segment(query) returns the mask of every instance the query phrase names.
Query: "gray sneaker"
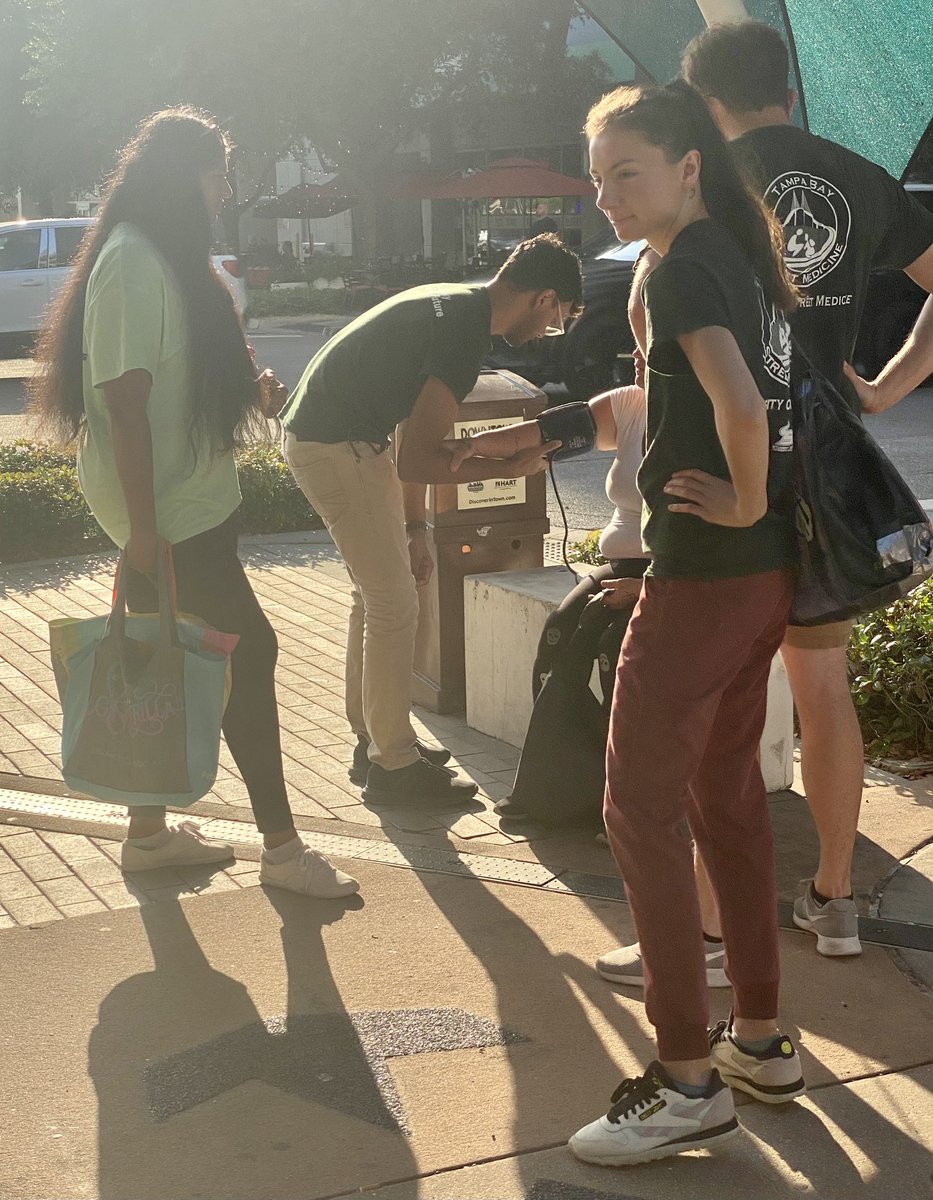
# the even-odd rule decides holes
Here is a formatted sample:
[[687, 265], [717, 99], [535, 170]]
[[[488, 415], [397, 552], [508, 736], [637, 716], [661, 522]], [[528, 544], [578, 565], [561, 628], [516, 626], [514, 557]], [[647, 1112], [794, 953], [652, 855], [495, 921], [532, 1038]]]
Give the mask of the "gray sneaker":
[[[604, 954], [597, 959], [596, 969], [601, 977], [615, 984], [644, 987], [644, 967], [639, 942]], [[707, 983], [710, 988], [726, 988], [732, 986], [725, 971], [725, 951], [722, 943], [704, 940]]]
[[731, 1087], [742, 1090], [763, 1102], [771, 1104], [784, 1104], [804, 1094], [806, 1090], [798, 1054], [789, 1038], [778, 1032], [763, 1051], [752, 1051], [741, 1045], [735, 1036], [733, 1028], [734, 1015], [730, 1014], [728, 1021], [721, 1021], [709, 1031], [711, 1060], [723, 1081]]
[[818, 953], [827, 956], [849, 956], [861, 954], [862, 950], [858, 930], [858, 911], [852, 899], [832, 899], [821, 905], [815, 899], [812, 880], [809, 880], [804, 892], [794, 903], [793, 920], [795, 925], [816, 935]]

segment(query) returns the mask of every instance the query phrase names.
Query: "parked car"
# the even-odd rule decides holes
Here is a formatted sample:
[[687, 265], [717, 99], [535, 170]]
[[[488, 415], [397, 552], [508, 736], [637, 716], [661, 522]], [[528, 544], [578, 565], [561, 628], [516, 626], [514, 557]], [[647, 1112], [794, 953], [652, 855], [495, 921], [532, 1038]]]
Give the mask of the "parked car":
[[242, 321], [248, 302], [247, 285], [242, 266], [237, 256], [232, 252], [214, 252], [211, 257], [213, 266], [219, 275], [222, 281], [231, 293], [238, 314]]
[[[14, 351], [29, 343], [41, 324], [48, 304], [68, 278], [70, 267], [87, 230], [93, 223], [92, 217], [30, 220], [0, 224], [0, 340]], [[233, 296], [239, 315], [243, 316], [247, 300], [246, 287], [237, 257], [229, 252], [211, 255], [214, 267]]]
[[70, 264], [91, 221], [87, 219], [76, 218], [56, 220], [33, 220], [0, 225], [0, 334], [13, 345], [26, 341], [39, 329], [48, 303], [68, 277]]
[[619, 244], [608, 225], [606, 230], [587, 241], [580, 250], [583, 267], [583, 312], [570, 326], [563, 337], [541, 339], [521, 347], [511, 347], [501, 338], [493, 338], [493, 348], [486, 360], [487, 366], [511, 370], [538, 386], [548, 383], [564, 384], [572, 399], [583, 400], [618, 383], [631, 381], [634, 343], [627, 317], [627, 304], [635, 262], [645, 243], [641, 240]]

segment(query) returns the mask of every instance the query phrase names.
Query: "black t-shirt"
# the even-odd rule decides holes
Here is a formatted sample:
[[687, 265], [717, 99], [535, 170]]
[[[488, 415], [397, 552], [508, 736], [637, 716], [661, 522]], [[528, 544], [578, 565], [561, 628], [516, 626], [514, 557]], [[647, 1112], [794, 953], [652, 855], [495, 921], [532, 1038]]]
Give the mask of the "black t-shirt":
[[842, 363], [851, 359], [864, 307], [870, 272], [885, 268], [904, 269], [933, 245], [933, 214], [928, 213], [881, 167], [836, 144], [792, 126], [777, 125], [754, 130], [731, 142], [737, 157], [783, 225], [786, 248], [785, 261], [795, 283], [804, 292], [801, 304], [791, 318], [792, 330], [810, 361], [838, 388], [857, 412], [861, 410], [854, 392], [842, 374]]
[[[644, 547], [653, 560], [649, 573], [663, 577], [721, 578], [760, 573], [795, 563], [796, 549], [789, 499], [793, 445], [789, 383], [790, 351], [788, 322], [767, 300], [740, 246], [726, 228], [710, 218], [686, 226], [644, 285], [648, 337], [647, 374], [648, 450], [636, 479], [644, 501], [642, 531]], [[733, 528], [711, 524], [691, 514], [669, 513], [668, 504], [678, 502], [662, 490], [676, 470], [695, 468], [724, 479], [731, 478], [716, 428], [713, 407], [678, 343], [678, 337], [708, 327], [722, 327], [731, 332], [768, 407], [771, 447], [769, 474], [770, 510], [751, 528]]]
[[454, 284], [433, 284], [410, 289], [363, 313], [332, 338], [309, 363], [283, 413], [283, 426], [301, 440], [325, 442], [360, 441], [384, 444], [397, 424], [409, 416], [427, 378], [436, 377], [449, 387], [459, 403], [472, 391], [490, 346], [491, 306], [487, 289]]

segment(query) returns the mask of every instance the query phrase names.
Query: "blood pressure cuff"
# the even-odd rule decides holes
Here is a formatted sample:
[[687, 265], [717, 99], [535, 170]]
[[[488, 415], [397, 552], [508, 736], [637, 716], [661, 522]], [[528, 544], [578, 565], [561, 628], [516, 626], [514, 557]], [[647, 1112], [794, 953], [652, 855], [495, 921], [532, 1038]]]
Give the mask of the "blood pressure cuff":
[[596, 424], [588, 404], [583, 402], [574, 402], [557, 406], [544, 412], [536, 418], [544, 442], [558, 440], [563, 444], [550, 456], [555, 460], [573, 457], [583, 454], [594, 448], [596, 441]]

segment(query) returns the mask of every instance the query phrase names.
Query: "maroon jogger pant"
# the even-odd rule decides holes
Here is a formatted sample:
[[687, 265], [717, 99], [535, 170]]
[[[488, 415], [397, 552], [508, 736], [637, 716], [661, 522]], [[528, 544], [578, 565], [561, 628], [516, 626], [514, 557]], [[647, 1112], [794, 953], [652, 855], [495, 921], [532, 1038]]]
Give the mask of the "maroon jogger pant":
[[708, 1000], [702, 932], [691, 850], [691, 831], [702, 853], [719, 904], [728, 972], [734, 988], [737, 1016], [769, 1020], [777, 1015], [779, 968], [772, 832], [757, 752], [764, 725], [769, 667], [784, 635], [792, 592], [792, 572], [779, 570], [756, 575], [714, 580], [647, 578], [622, 646], [613, 701], [607, 757], [606, 823], [612, 850], [624, 878], [643, 953], [647, 1015], [656, 1029], [661, 1060], [700, 1059], [708, 1054]]

